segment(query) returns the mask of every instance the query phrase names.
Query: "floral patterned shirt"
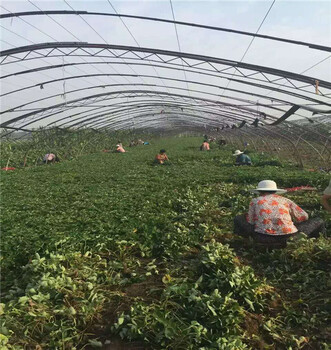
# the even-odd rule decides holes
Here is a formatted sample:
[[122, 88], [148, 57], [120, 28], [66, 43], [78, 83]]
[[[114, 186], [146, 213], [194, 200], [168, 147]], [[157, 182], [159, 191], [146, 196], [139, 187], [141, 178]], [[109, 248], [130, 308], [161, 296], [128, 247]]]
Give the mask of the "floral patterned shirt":
[[302, 222], [308, 220], [308, 214], [292, 201], [284, 197], [274, 194], [266, 194], [253, 199], [250, 204], [247, 216], [247, 221], [255, 226], [255, 231], [260, 233], [274, 235], [292, 234], [298, 231], [293, 222], [292, 218], [297, 222]]

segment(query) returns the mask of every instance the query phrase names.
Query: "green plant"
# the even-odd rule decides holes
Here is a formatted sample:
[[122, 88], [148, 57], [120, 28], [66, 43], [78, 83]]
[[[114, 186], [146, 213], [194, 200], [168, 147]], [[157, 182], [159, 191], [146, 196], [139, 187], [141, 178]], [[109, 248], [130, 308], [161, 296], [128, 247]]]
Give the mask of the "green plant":
[[[327, 289], [330, 243], [327, 237], [310, 240], [302, 239], [291, 244], [283, 251], [259, 252], [252, 243], [232, 233], [233, 217], [246, 211], [252, 196], [250, 190], [262, 179], [274, 179], [280, 187], [311, 185], [321, 190], [328, 184], [328, 175], [319, 172], [311, 173], [282, 162], [281, 172], [274, 166], [239, 168], [234, 166], [230, 149], [213, 149], [208, 153], [198, 151], [201, 140], [193, 137], [154, 139], [149, 147], [130, 148], [127, 154], [101, 153], [101, 149], [129, 136], [53, 130], [41, 132], [33, 138], [35, 143], [12, 143], [13, 165], [19, 164], [27, 153], [27, 166], [12, 172], [2, 172], [1, 259], [2, 275], [1, 288], [1, 346], [10, 349], [34, 348], [59, 349], [99, 345], [119, 332], [126, 339], [139, 339], [157, 349], [197, 349], [275, 349], [324, 348], [329, 341], [327, 327]], [[286, 195], [314, 216], [323, 216], [330, 230], [330, 220], [320, 205], [318, 193], [294, 192]], [[64, 160], [53, 166], [32, 166], [53, 145]], [[152, 167], [151, 163], [157, 151], [165, 147], [173, 165], [168, 167]], [[273, 161], [273, 157], [264, 154], [263, 161]]]

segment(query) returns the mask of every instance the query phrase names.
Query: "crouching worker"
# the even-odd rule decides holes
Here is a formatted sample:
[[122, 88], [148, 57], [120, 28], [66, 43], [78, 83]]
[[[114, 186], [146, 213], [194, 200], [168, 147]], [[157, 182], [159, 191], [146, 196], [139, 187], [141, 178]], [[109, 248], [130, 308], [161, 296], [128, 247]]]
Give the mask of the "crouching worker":
[[126, 152], [123, 147], [121, 143], [119, 144], [117, 144], [116, 147], [116, 153], [125, 153]]
[[284, 197], [277, 195], [286, 192], [286, 190], [278, 189], [276, 183], [270, 180], [259, 181], [257, 189], [251, 191], [260, 195], [251, 201], [247, 215], [241, 215], [234, 218], [234, 233], [244, 236], [252, 236], [258, 242], [274, 248], [279, 247], [285, 247], [287, 239], [296, 235], [299, 231], [303, 232], [310, 237], [317, 237], [320, 232], [324, 232], [325, 229], [323, 220], [319, 218], [308, 219], [308, 214], [292, 201]]
[[206, 139], [200, 147], [200, 150], [203, 151], [208, 151], [210, 150], [210, 146], [207, 140]]
[[236, 160], [235, 164], [236, 166], [245, 165], [251, 166], [252, 164], [251, 159], [250, 157], [239, 150], [236, 150], [233, 156], [236, 156]]
[[50, 154], [46, 154], [43, 159], [43, 163], [48, 164], [48, 163], [52, 163], [59, 162], [59, 158], [54, 154], [52, 153], [48, 153]]
[[166, 154], [166, 150], [162, 149], [161, 149], [159, 154], [156, 155], [155, 158], [154, 162], [157, 164], [165, 164], [166, 161], [170, 161], [169, 160]]

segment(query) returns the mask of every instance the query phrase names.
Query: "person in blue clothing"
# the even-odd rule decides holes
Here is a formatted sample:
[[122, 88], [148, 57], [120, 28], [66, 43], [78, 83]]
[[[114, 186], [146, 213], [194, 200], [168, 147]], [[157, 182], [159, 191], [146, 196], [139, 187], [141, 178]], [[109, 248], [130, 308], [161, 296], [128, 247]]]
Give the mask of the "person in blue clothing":
[[236, 150], [234, 154], [232, 155], [236, 157], [236, 160], [235, 164], [236, 166], [245, 165], [251, 166], [252, 165], [251, 158], [246, 154], [245, 154], [239, 150]]

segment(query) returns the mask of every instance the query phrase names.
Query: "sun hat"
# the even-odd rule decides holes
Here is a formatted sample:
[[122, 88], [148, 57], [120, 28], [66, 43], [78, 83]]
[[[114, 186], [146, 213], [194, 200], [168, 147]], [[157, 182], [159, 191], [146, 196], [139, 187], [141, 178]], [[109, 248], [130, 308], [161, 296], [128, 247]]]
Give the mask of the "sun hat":
[[236, 150], [234, 154], [233, 155], [233, 156], [237, 156], [243, 154], [244, 152], [239, 151], [241, 150]]
[[275, 182], [271, 180], [264, 180], [259, 182], [257, 188], [252, 190], [250, 190], [254, 193], [259, 193], [260, 191], [269, 192], [286, 193], [287, 191], [283, 189], [278, 189], [277, 186], [276, 182]]

